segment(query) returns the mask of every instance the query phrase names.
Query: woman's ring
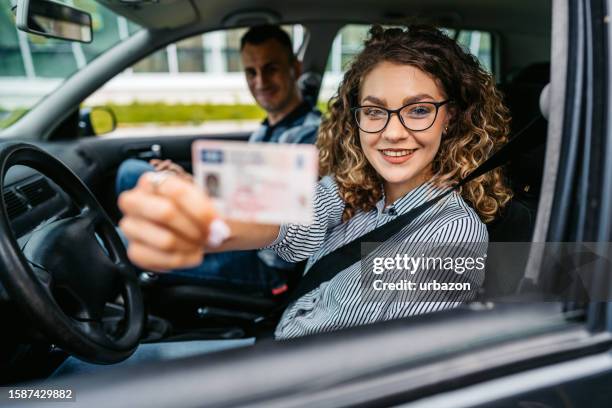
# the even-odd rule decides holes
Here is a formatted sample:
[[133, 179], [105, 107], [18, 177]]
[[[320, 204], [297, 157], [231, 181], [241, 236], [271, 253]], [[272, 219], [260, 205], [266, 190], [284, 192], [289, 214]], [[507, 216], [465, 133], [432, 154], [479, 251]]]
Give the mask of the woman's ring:
[[155, 172], [150, 175], [149, 180], [153, 190], [154, 194], [158, 194], [158, 190], [160, 186], [168, 177], [171, 173], [167, 171], [162, 171], [158, 172]]

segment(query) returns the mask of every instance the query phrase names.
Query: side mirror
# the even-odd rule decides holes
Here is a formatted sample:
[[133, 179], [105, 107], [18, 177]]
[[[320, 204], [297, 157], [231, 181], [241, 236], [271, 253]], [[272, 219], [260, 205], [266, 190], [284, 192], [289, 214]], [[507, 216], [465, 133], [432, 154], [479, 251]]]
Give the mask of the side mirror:
[[16, 14], [16, 22], [17, 28], [23, 31], [47, 37], [89, 43], [93, 40], [92, 19], [90, 14], [81, 10], [62, 4], [46, 0], [18, 0]]
[[81, 136], [95, 136], [109, 133], [116, 129], [116, 125], [117, 123], [115, 114], [110, 108], [103, 106], [98, 106], [96, 107], [90, 107], [82, 108], [79, 113], [79, 121], [78, 125]]

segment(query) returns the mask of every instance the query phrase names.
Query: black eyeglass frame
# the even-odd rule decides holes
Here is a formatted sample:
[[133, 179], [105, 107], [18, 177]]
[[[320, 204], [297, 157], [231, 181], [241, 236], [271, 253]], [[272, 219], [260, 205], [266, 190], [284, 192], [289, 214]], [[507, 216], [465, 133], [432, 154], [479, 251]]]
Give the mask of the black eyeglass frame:
[[[440, 107], [452, 102], [451, 98], [443, 101], [437, 102], [426, 101], [418, 102], [412, 102], [405, 105], [397, 109], [393, 110], [382, 107], [375, 105], [364, 105], [351, 108], [353, 112], [353, 116], [357, 124], [358, 128], [362, 131], [366, 133], [378, 133], [383, 131], [387, 126], [391, 118], [392, 114], [396, 114], [401, 124], [408, 130], [416, 132], [423, 131], [427, 130], [432, 127], [436, 120]], [[413, 105], [423, 104], [425, 103], [430, 104], [436, 106], [436, 111], [432, 123], [426, 128], [417, 130], [409, 128], [404, 122], [401, 115], [399, 115], [399, 112], [408, 106]], [[376, 131], [367, 131], [361, 128], [359, 121], [357, 117], [359, 109], [368, 108], [374, 108], [381, 109], [387, 112], [387, 119], [384, 125], [380, 130]]]

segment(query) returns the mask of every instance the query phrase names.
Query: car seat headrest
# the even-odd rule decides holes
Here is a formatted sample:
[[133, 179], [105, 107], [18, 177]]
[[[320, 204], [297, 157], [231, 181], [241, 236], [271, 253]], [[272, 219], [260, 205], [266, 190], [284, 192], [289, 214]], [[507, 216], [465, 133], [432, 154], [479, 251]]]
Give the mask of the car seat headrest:
[[304, 99], [314, 104], [320, 88], [322, 80], [322, 76], [316, 72], [308, 71], [310, 72], [305, 72], [299, 77], [297, 81], [298, 87]]
[[520, 70], [512, 80], [513, 83], [531, 84], [535, 84], [544, 85], [549, 82], [550, 78], [550, 62], [537, 62], [529, 65]]

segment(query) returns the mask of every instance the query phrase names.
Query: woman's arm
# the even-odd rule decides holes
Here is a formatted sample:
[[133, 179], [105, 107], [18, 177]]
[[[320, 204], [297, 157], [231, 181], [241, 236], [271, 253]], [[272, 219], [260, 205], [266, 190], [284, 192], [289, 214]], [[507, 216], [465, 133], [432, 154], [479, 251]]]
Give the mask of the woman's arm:
[[198, 265], [202, 262], [205, 252], [260, 248], [269, 245], [276, 239], [279, 230], [278, 226], [234, 222], [228, 223], [219, 220], [211, 201], [197, 186], [177, 176], [165, 175], [163, 179], [159, 179], [159, 174], [147, 173], [140, 178], [135, 188], [120, 195], [118, 204], [125, 217], [119, 223], [129, 242], [128, 255], [133, 263], [143, 268], [156, 271], [164, 271]]
[[265, 247], [269, 245], [275, 241], [279, 233], [280, 225], [269, 225], [241, 222], [225, 220], [224, 221], [229, 228], [229, 236], [223, 241], [221, 245], [212, 247], [207, 245], [205, 248], [206, 252], [221, 252], [235, 250], [242, 250], [257, 249]]

